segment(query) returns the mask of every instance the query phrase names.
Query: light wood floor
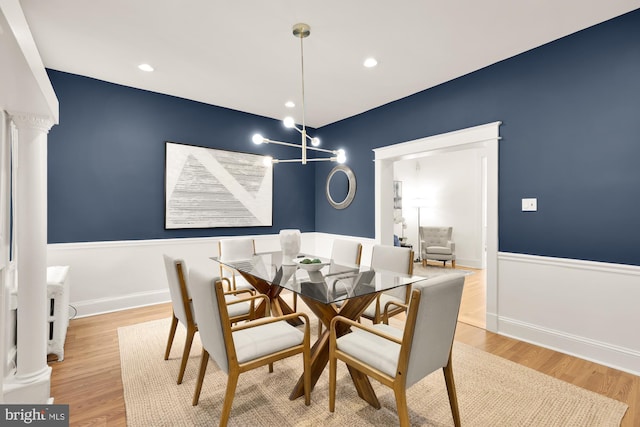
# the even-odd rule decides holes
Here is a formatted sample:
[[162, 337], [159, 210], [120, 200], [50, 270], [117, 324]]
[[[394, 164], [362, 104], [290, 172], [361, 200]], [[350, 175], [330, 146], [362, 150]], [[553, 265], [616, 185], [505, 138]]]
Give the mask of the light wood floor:
[[[485, 317], [486, 313], [486, 274], [485, 270], [477, 269], [466, 267], [457, 267], [466, 270], [474, 271], [474, 273], [466, 277], [458, 320], [461, 322], [484, 329], [486, 326], [486, 321]], [[442, 267], [442, 263], [437, 261], [428, 261], [428, 266]], [[415, 263], [414, 272], [418, 271], [421, 267], [421, 263]], [[452, 268], [449, 262], [446, 268]]]
[[[49, 362], [53, 369], [51, 391], [56, 403], [70, 404], [70, 423], [71, 427], [92, 426], [126, 426], [117, 331], [118, 327], [157, 319], [171, 317], [170, 303], [152, 306], [103, 315], [71, 320], [65, 346], [65, 359], [61, 362]], [[640, 426], [640, 377], [492, 333], [471, 324], [480, 317], [484, 323], [484, 310], [472, 307], [472, 301], [477, 300], [477, 287], [484, 287], [484, 275], [477, 273], [466, 278], [465, 290], [474, 290], [471, 295], [464, 295], [461, 316], [465, 313], [466, 320], [458, 322], [456, 340], [584, 388], [626, 403], [630, 406], [622, 422], [623, 427]], [[482, 310], [482, 317], [476, 314]], [[163, 357], [159, 354], [152, 357]]]

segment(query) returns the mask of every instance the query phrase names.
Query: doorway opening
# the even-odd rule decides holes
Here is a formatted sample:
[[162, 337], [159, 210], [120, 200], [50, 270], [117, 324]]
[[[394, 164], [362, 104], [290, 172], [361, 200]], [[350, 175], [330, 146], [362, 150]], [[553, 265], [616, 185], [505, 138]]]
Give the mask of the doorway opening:
[[465, 150], [481, 150], [486, 154], [485, 159], [486, 180], [481, 191], [485, 194], [486, 216], [482, 219], [484, 232], [484, 240], [486, 248], [486, 273], [485, 277], [486, 287], [486, 307], [485, 318], [486, 330], [497, 332], [497, 301], [498, 267], [497, 262], [498, 240], [498, 155], [499, 129], [501, 121], [487, 124], [374, 149], [375, 159], [375, 208], [376, 242], [382, 244], [393, 244], [394, 234], [394, 208], [393, 204], [394, 190], [394, 162], [420, 158]]

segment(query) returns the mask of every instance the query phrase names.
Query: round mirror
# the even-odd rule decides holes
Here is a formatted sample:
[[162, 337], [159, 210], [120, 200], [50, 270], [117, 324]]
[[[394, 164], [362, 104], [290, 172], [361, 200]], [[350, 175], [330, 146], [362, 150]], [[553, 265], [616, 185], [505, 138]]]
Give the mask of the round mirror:
[[341, 164], [334, 167], [330, 172], [327, 178], [326, 185], [326, 196], [331, 206], [337, 209], [343, 209], [349, 206], [355, 197], [356, 187], [356, 180], [355, 175], [349, 167]]

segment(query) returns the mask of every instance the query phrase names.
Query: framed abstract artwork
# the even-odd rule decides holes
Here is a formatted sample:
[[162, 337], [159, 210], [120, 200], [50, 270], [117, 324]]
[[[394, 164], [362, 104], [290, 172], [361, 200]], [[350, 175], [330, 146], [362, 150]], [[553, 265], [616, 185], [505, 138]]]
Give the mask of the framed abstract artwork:
[[167, 141], [165, 145], [165, 229], [272, 226], [273, 167], [269, 162], [265, 162], [265, 156], [195, 146]]
[[393, 181], [393, 197], [394, 209], [402, 209], [402, 181]]

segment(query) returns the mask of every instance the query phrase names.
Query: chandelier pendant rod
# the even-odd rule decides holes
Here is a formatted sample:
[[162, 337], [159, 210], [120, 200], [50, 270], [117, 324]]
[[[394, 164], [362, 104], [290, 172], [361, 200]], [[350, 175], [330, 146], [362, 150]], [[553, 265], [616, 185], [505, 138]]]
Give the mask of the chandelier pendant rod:
[[[334, 150], [317, 148], [320, 142], [318, 138], [313, 138], [307, 134], [306, 125], [306, 103], [305, 94], [304, 53], [303, 38], [310, 36], [310, 28], [307, 24], [301, 23], [293, 25], [293, 35], [300, 38], [301, 78], [302, 123], [302, 128], [298, 127], [292, 117], [286, 117], [283, 121], [284, 126], [288, 128], [294, 129], [301, 134], [301, 145], [267, 139], [258, 133], [253, 135], [252, 139], [255, 144], [270, 143], [297, 148], [301, 148], [301, 159], [276, 160], [269, 156], [265, 159], [271, 163], [299, 162], [303, 164], [313, 161], [330, 161], [343, 163], [347, 160], [343, 149]], [[307, 157], [308, 150], [313, 150], [319, 152], [328, 153], [332, 157], [325, 158]]]
[[305, 37], [304, 32], [300, 32], [299, 36], [300, 38], [301, 64], [301, 84], [302, 106], [302, 145], [302, 164], [306, 164], [307, 160], [307, 138], [305, 120], [306, 120], [305, 113], [306, 113], [305, 108], [304, 66], [304, 61], [303, 38]]

